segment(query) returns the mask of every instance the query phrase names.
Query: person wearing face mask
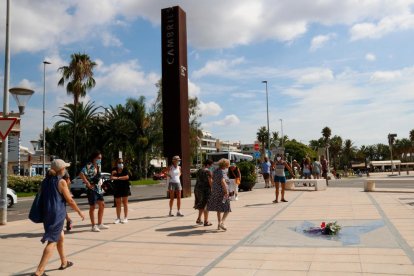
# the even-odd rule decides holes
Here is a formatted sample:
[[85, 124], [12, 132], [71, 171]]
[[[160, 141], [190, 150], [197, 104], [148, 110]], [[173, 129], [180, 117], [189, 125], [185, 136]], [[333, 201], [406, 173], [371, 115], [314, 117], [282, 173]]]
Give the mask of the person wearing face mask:
[[[79, 176], [83, 181], [86, 184], [89, 207], [89, 213], [93, 232], [100, 232], [101, 229], [108, 229], [109, 227], [103, 224], [103, 217], [105, 205], [104, 206], [103, 190], [100, 184], [101, 180], [100, 181], [101, 165], [102, 155], [98, 150], [91, 155], [90, 161], [86, 165], [81, 171]], [[95, 215], [94, 213], [96, 204], [98, 204], [98, 224], [95, 224]]]
[[[117, 217], [114, 222], [115, 224], [122, 223], [128, 223], [127, 215], [128, 217], [128, 206], [129, 184], [130, 186], [129, 179], [129, 175], [128, 171], [124, 166], [123, 159], [119, 158], [117, 161], [117, 166], [112, 169], [111, 178], [113, 181], [114, 190], [114, 194], [116, 209], [116, 213]], [[120, 215], [121, 217], [121, 201], [124, 208], [124, 217], [121, 221]]]
[[279, 182], [281, 186], [281, 201], [283, 202], [287, 202], [287, 201], [284, 196], [285, 196], [285, 189], [286, 183], [285, 168], [287, 169], [294, 179], [294, 174], [288, 163], [284, 161], [281, 154], [277, 154], [275, 162], [275, 175], [274, 179], [275, 185], [275, 193], [276, 199], [272, 202], [274, 203], [278, 203], [279, 189]]
[[174, 199], [176, 196], [177, 200], [177, 216], [180, 217], [185, 216], [180, 212], [181, 202], [181, 195], [182, 187], [180, 179], [181, 175], [181, 166], [179, 166], [179, 161], [181, 161], [180, 157], [175, 155], [172, 159], [172, 163], [168, 171], [168, 177], [167, 179], [169, 195], [170, 196], [169, 205], [170, 210], [169, 212], [169, 216], [174, 216], [172, 210]]
[[210, 211], [216, 211], [218, 220], [218, 230], [222, 229], [226, 232], [227, 228], [224, 223], [228, 215], [231, 210], [229, 196], [229, 187], [228, 189], [229, 180], [227, 175], [230, 164], [229, 160], [224, 158], [218, 161], [218, 168], [214, 171], [213, 176], [213, 182], [211, 194], [209, 200], [207, 204], [207, 209]]

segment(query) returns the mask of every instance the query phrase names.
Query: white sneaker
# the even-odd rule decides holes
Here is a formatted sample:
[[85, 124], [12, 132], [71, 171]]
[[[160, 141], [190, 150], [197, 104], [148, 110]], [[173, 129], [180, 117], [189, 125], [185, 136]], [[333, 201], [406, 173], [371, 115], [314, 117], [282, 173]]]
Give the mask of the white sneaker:
[[173, 215], [172, 210], [169, 211], [169, 216], [172, 217], [174, 216], [174, 213]]
[[114, 224], [119, 224], [121, 221], [118, 217], [114, 222]]
[[236, 201], [239, 200], [238, 196], [236, 196], [235, 199]]
[[121, 220], [121, 223], [124, 224], [128, 223], [128, 219], [126, 218], [125, 218]]
[[99, 225], [93, 225], [92, 228], [92, 232], [100, 232], [100, 230], [98, 226]]
[[99, 224], [101, 225], [98, 225], [99, 229], [109, 229], [109, 226], [103, 224]]
[[177, 213], [177, 216], [182, 217], [184, 216], [179, 210]]

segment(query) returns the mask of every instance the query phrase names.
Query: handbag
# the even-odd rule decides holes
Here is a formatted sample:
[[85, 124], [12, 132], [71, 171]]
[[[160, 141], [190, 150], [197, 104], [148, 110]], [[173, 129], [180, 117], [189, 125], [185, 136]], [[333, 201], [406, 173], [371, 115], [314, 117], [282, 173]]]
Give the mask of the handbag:
[[234, 170], [231, 170], [232, 175], [235, 177], [235, 184], [239, 185], [241, 182], [241, 178], [237, 176], [236, 175], [234, 172]]
[[43, 221], [43, 203], [41, 191], [39, 190], [35, 197], [34, 201], [33, 202], [28, 216], [31, 221], [35, 223], [42, 223]]

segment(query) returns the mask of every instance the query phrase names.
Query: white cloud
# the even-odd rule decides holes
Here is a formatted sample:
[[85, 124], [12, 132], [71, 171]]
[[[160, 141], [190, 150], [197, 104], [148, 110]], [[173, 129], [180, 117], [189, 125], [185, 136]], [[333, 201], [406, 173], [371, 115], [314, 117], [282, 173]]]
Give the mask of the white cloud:
[[368, 61], [376, 61], [376, 57], [375, 55], [371, 53], [367, 53], [365, 56], [365, 59]]
[[315, 68], [315, 70], [307, 72], [306, 72], [298, 78], [298, 82], [304, 84], [314, 83], [328, 81], [334, 79], [333, 72], [329, 69], [319, 68]]
[[198, 86], [194, 83], [190, 81], [190, 78], [188, 81], [188, 89], [189, 97], [193, 98], [194, 97], [198, 97], [200, 94], [201, 90], [199, 86]]
[[121, 47], [122, 45], [122, 43], [117, 37], [110, 33], [106, 32], [105, 31], [102, 35], [102, 42], [105, 47], [110, 47], [112, 46], [117, 47]]
[[240, 123], [240, 120], [237, 115], [233, 114], [229, 115], [227, 115], [222, 119], [219, 120], [206, 123], [203, 124], [203, 127], [207, 127], [205, 128], [212, 127], [229, 127], [237, 125]]
[[207, 103], [200, 101], [199, 107], [200, 111], [200, 114], [203, 116], [215, 116], [219, 115], [222, 111], [222, 108], [217, 103], [213, 102], [207, 102]]
[[151, 94], [156, 90], [154, 85], [161, 77], [154, 73], [145, 73], [140, 66], [137, 60], [134, 59], [123, 63], [115, 63], [108, 66], [105, 66], [101, 60], [97, 60], [96, 81], [97, 85], [96, 89], [104, 91], [114, 91], [119, 93], [121, 92], [125, 95], [137, 95], [135, 94], [146, 95]]
[[360, 23], [356, 24], [351, 28], [350, 32], [351, 36], [351, 40], [356, 40], [368, 38], [380, 38], [392, 32], [410, 29], [414, 29], [414, 14], [407, 12], [407, 13], [389, 16], [383, 18], [377, 23]]
[[374, 72], [371, 77], [371, 81], [376, 82], [384, 82], [393, 81], [401, 78], [402, 76], [402, 75], [401, 71], [376, 71], [378, 72]]
[[245, 61], [244, 57], [237, 57], [239, 58], [229, 59], [224, 59], [209, 61], [205, 64], [205, 66], [198, 70], [194, 71], [193, 76], [196, 78], [200, 78], [208, 75], [212, 75], [226, 77], [235, 75], [234, 70], [235, 72], [234, 67], [235, 67], [245, 62]]
[[315, 51], [320, 48], [321, 48], [328, 42], [332, 39], [336, 37], [336, 34], [330, 34], [326, 35], [320, 35], [313, 37], [311, 42], [310, 51]]

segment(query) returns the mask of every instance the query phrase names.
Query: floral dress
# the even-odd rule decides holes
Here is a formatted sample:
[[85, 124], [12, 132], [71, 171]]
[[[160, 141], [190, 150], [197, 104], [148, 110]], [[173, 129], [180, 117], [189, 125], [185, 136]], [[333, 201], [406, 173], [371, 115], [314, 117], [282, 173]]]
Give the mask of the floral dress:
[[194, 189], [195, 200], [194, 209], [203, 209], [205, 208], [210, 197], [211, 192], [211, 188], [209, 184], [209, 179], [211, 175], [210, 171], [207, 169], [200, 169], [197, 174], [197, 180]]
[[230, 203], [230, 199], [224, 200], [224, 195], [225, 194], [221, 183], [223, 178], [227, 179], [228, 181], [227, 175], [220, 169], [216, 169], [213, 174], [213, 179], [212, 190], [209, 201], [208, 200], [207, 208], [209, 211], [226, 212], [231, 212]]

